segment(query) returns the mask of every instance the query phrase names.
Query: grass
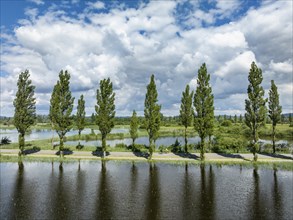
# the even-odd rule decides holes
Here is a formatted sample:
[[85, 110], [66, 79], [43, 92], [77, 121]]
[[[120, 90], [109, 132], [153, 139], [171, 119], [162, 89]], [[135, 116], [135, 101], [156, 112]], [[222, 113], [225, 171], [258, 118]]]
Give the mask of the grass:
[[[274, 161], [270, 162], [258, 161], [260, 162], [240, 161], [205, 161], [203, 162], [199, 160], [185, 161], [179, 160], [173, 161], [175, 160], [166, 160], [154, 159], [150, 161], [148, 160], [144, 160], [133, 158], [129, 159], [127, 158], [122, 160], [120, 159], [102, 159], [108, 161], [114, 161], [117, 163], [131, 162], [140, 163], [150, 163], [182, 165], [213, 165], [221, 167], [222, 166], [239, 166], [247, 168], [258, 168], [265, 169], [284, 170], [293, 171], [293, 162], [278, 162]], [[64, 163], [81, 161], [84, 160], [88, 161], [92, 161], [103, 160], [99, 157], [82, 159], [78, 158], [72, 158], [64, 157], [62, 160], [58, 157], [37, 157], [25, 156], [22, 158], [22, 162], [60, 162]], [[18, 156], [10, 155], [9, 156], [0, 154], [0, 162], [19, 162]]]

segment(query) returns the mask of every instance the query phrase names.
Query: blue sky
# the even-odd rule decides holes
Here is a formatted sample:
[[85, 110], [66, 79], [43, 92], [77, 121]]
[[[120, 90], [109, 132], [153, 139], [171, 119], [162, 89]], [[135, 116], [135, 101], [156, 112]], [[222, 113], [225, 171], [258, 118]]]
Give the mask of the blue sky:
[[87, 116], [94, 112], [95, 94], [101, 79], [110, 77], [114, 85], [116, 96], [116, 106], [117, 116], [129, 116], [134, 108], [141, 116], [143, 113], [145, 92], [151, 73], [155, 75], [163, 115], [178, 115], [182, 91], [188, 83], [195, 91], [197, 70], [204, 61], [211, 76], [211, 83], [215, 99], [215, 114], [243, 114], [248, 82], [247, 77], [251, 62], [255, 61], [263, 71], [263, 85], [267, 97], [271, 79], [275, 81], [279, 89], [283, 112], [292, 112], [292, 1], [257, 1], [225, 0], [191, 1], [181, 0], [169, 1], [90, 1], [72, 0], [68, 1], [54, 0], [37, 0], [9, 1], [1, 0], [1, 115], [12, 116], [13, 112], [12, 102], [15, 96], [18, 73], [26, 69], [30, 70], [32, 82], [36, 85], [37, 110], [38, 114], [48, 114], [50, 96], [61, 69], [67, 69], [71, 74], [71, 88], [76, 101], [81, 94], [86, 96]]

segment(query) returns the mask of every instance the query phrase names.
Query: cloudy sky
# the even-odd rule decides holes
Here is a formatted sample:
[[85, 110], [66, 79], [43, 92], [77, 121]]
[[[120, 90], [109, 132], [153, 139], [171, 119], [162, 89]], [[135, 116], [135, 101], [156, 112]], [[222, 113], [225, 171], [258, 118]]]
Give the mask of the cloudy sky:
[[144, 101], [147, 86], [151, 73], [155, 75], [163, 115], [178, 115], [182, 91], [188, 83], [195, 91], [197, 72], [201, 64], [205, 62], [211, 77], [211, 83], [215, 99], [215, 114], [243, 114], [248, 82], [247, 78], [251, 62], [255, 61], [263, 71], [263, 85], [267, 97], [271, 79], [277, 84], [284, 113], [292, 112], [292, 0], [274, 1], [228, 0], [190, 1], [183, 0], [171, 1], [116, 1], [50, 0], [1, 0], [1, 115], [12, 116], [14, 111], [12, 103], [16, 93], [16, 85], [19, 72], [29, 69], [33, 83], [36, 87], [37, 114], [48, 114], [50, 96], [61, 69], [68, 69], [71, 75], [71, 90], [76, 98], [75, 104], [82, 93], [86, 98], [86, 112], [88, 116], [94, 112], [96, 90], [101, 79], [110, 77], [116, 93], [116, 116], [129, 116], [134, 108], [139, 115], [143, 115]]

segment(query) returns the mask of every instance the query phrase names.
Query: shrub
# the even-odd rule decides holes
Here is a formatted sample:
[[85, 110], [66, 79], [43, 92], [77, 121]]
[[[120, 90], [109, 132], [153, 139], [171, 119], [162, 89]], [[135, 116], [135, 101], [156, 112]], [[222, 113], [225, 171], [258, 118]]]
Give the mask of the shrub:
[[238, 153], [240, 149], [244, 149], [247, 145], [247, 141], [240, 138], [224, 137], [219, 137], [219, 136], [215, 138], [215, 144], [212, 149], [214, 152], [219, 153], [235, 152]]
[[129, 147], [125, 144], [123, 143], [119, 143], [115, 145], [115, 148], [126, 149]]
[[158, 147], [158, 151], [161, 153], [169, 153], [169, 148], [163, 145], [161, 145]]
[[1, 140], [1, 144], [0, 145], [4, 145], [12, 143], [11, 142], [11, 141], [8, 137], [4, 136], [6, 137], [2, 137]]
[[84, 145], [78, 144], [76, 147], [76, 149], [80, 150], [84, 148]]
[[173, 150], [170, 150], [174, 153], [177, 153], [182, 152], [181, 145], [179, 141], [178, 142], [178, 138], [176, 138], [175, 143], [171, 145], [171, 149]]
[[221, 124], [221, 126], [228, 127], [230, 127], [232, 124], [233, 123], [229, 120], [224, 120]]

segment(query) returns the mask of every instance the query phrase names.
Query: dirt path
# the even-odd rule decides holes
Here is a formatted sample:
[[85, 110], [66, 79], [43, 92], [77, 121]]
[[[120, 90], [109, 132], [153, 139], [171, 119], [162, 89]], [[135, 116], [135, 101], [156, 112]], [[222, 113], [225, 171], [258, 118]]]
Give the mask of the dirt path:
[[[205, 153], [206, 161], [252, 161], [254, 155], [250, 154], [225, 154], [209, 153]], [[165, 153], [153, 153], [153, 160], [180, 161], [189, 161], [200, 160], [200, 154], [198, 153], [183, 154]], [[110, 152], [106, 157], [107, 159], [116, 160], [147, 160], [147, 154], [136, 153], [130, 152]], [[258, 154], [258, 161], [285, 162], [293, 162], [293, 155], [289, 154], [279, 154], [274, 156], [270, 155]], [[68, 158], [83, 159], [100, 159], [102, 155], [98, 154], [88, 151], [73, 151], [73, 152], [64, 156]], [[26, 157], [58, 157], [56, 150], [40, 150], [40, 151], [27, 154]], [[18, 149], [0, 149], [1, 155], [5, 156], [18, 156]]]

